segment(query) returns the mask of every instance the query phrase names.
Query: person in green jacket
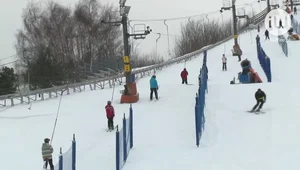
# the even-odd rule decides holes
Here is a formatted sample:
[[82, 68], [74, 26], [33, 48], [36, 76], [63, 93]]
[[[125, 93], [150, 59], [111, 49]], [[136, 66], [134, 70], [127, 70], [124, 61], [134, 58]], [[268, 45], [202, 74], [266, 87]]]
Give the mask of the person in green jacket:
[[45, 163], [44, 168], [48, 169], [47, 168], [48, 164], [50, 165], [50, 169], [53, 170], [54, 170], [53, 161], [52, 157], [53, 149], [51, 145], [49, 144], [50, 140], [49, 138], [45, 138], [44, 141], [44, 143], [42, 145], [42, 156]]

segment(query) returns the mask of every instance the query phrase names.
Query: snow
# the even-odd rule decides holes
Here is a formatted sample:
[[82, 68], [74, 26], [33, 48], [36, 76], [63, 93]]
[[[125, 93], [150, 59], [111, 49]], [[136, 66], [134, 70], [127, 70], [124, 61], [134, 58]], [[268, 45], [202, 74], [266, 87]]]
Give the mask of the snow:
[[[198, 76], [202, 61], [202, 53], [199, 57], [186, 62], [186, 67], [189, 72], [189, 85], [182, 85], [179, 75], [185, 63], [169, 66], [156, 74], [160, 86], [159, 90], [160, 100], [156, 102], [149, 102], [149, 76], [138, 80], [138, 90], [140, 94], [140, 102], [133, 104], [134, 118], [134, 146], [123, 169], [128, 170], [152, 170], [156, 169], [165, 170], [199, 169], [216, 170], [252, 170], [256, 169], [267, 170], [281, 170], [287, 167], [291, 170], [299, 169], [298, 160], [300, 153], [298, 133], [300, 129], [299, 115], [298, 111], [300, 107], [298, 99], [300, 81], [290, 74], [295, 72], [294, 66], [299, 62], [296, 53], [299, 42], [288, 42], [291, 53], [288, 58], [283, 55], [277, 41], [262, 41], [262, 45], [271, 59], [271, 64], [274, 82], [270, 83], [243, 85], [229, 85], [230, 80], [242, 70], [236, 57], [231, 57], [232, 40], [208, 51], [208, 60], [209, 78], [205, 112], [206, 120], [205, 129], [200, 144], [200, 148], [196, 148], [195, 142], [194, 111], [195, 97], [198, 87]], [[109, 133], [105, 131], [107, 124], [104, 109], [106, 101], [114, 97], [113, 103], [116, 113], [115, 124], [121, 125], [123, 114], [128, 113], [129, 104], [119, 104], [120, 94], [113, 94], [113, 89], [104, 89], [96, 91], [87, 91], [83, 93], [74, 93], [68, 96], [63, 96], [53, 141], [54, 152], [54, 162], [58, 162], [59, 146], [66, 152], [71, 145], [72, 133], [76, 133], [77, 147], [77, 170], [83, 169], [96, 170], [100, 169], [115, 170], [115, 133]], [[26, 170], [41, 169], [42, 161], [40, 148], [44, 138], [51, 136], [57, 112], [59, 97], [44, 101], [34, 102], [30, 111], [27, 105], [19, 105], [0, 112], [0, 151], [1, 169], [9, 170], [22, 169]], [[265, 83], [266, 79], [257, 59], [255, 42], [256, 30], [240, 35], [240, 44], [244, 54], [242, 58], [248, 58], [253, 66]], [[265, 114], [257, 115], [246, 112], [255, 104], [254, 94], [258, 87], [267, 93], [267, 101], [264, 107]], [[221, 71], [221, 59], [224, 48], [228, 61], [228, 72]], [[116, 86], [116, 91], [120, 91], [123, 86]], [[263, 38], [263, 28], [261, 34]]]

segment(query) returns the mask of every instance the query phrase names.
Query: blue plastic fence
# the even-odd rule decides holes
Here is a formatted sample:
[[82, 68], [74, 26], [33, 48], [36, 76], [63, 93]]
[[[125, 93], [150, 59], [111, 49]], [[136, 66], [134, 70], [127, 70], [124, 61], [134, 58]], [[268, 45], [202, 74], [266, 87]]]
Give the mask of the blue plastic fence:
[[286, 57], [288, 57], [288, 46], [286, 38], [282, 35], [278, 35], [278, 42], [281, 47], [282, 51], [283, 51]]
[[292, 21], [292, 23], [293, 31], [297, 33], [298, 34], [300, 34], [300, 24], [297, 20], [293, 18]]
[[270, 59], [265, 53], [262, 47], [261, 48], [260, 38], [258, 34], [256, 38], [257, 52], [257, 56], [261, 66], [267, 78], [268, 82], [271, 82], [272, 81], [271, 76], [272, 78], [271, 69], [271, 63]]
[[125, 164], [128, 157], [129, 153], [133, 146], [133, 111], [132, 106], [130, 103], [129, 114], [129, 118], [126, 119], [125, 115], [124, 113], [123, 124], [122, 130], [121, 128], [120, 131], [117, 125], [116, 138], [116, 170], [121, 170]]
[[196, 95], [195, 114], [195, 119], [196, 137], [196, 144], [198, 148], [199, 146], [200, 141], [202, 134], [202, 133], [204, 130], [205, 118], [204, 113], [205, 101], [205, 97], [207, 90], [208, 71], [207, 64], [207, 51], [204, 51], [203, 64], [201, 70], [200, 68], [199, 81], [199, 85], [198, 92]]
[[73, 138], [71, 147], [69, 148], [67, 152], [62, 153], [62, 148], [60, 148], [60, 152], [59, 159], [58, 163], [56, 164], [54, 169], [57, 170], [76, 170], [76, 145], [75, 134], [73, 134]]

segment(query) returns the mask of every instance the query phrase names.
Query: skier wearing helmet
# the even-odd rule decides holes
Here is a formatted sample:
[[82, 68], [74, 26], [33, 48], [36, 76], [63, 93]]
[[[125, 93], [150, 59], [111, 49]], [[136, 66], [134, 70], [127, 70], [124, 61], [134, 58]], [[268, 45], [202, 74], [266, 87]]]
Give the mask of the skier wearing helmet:
[[53, 170], [54, 170], [54, 167], [52, 157], [53, 149], [51, 145], [49, 144], [50, 140], [49, 138], [45, 138], [44, 141], [44, 143], [42, 145], [42, 156], [45, 163], [44, 166], [44, 168], [48, 169], [47, 168], [48, 164], [50, 165], [50, 169]]
[[111, 101], [107, 101], [107, 105], [105, 106], [106, 114], [108, 121], [108, 130], [114, 130], [114, 124], [113, 119], [115, 115], [114, 108], [111, 104]]
[[[255, 94], [255, 98], [257, 102], [255, 106], [253, 107], [252, 112], [257, 111], [255, 112], [259, 112], [263, 105], [266, 101], [266, 94], [260, 89], [258, 89]], [[256, 110], [255, 110], [258, 106], [259, 104], [259, 108]]]

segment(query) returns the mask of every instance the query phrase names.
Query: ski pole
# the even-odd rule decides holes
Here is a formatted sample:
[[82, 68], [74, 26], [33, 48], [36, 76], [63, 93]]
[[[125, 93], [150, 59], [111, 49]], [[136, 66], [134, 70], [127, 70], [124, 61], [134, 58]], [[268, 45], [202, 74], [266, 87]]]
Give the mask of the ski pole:
[[113, 101], [114, 94], [115, 88], [115, 82], [113, 82], [113, 90], [111, 100], [112, 103]]
[[[65, 91], [64, 89], [61, 93], [61, 94], [58, 107], [55, 121], [52, 134], [50, 142], [51, 145], [53, 139], [56, 127], [57, 122], [60, 109], [62, 97], [63, 96], [63, 92]], [[68, 86], [67, 87], [68, 89]]]

